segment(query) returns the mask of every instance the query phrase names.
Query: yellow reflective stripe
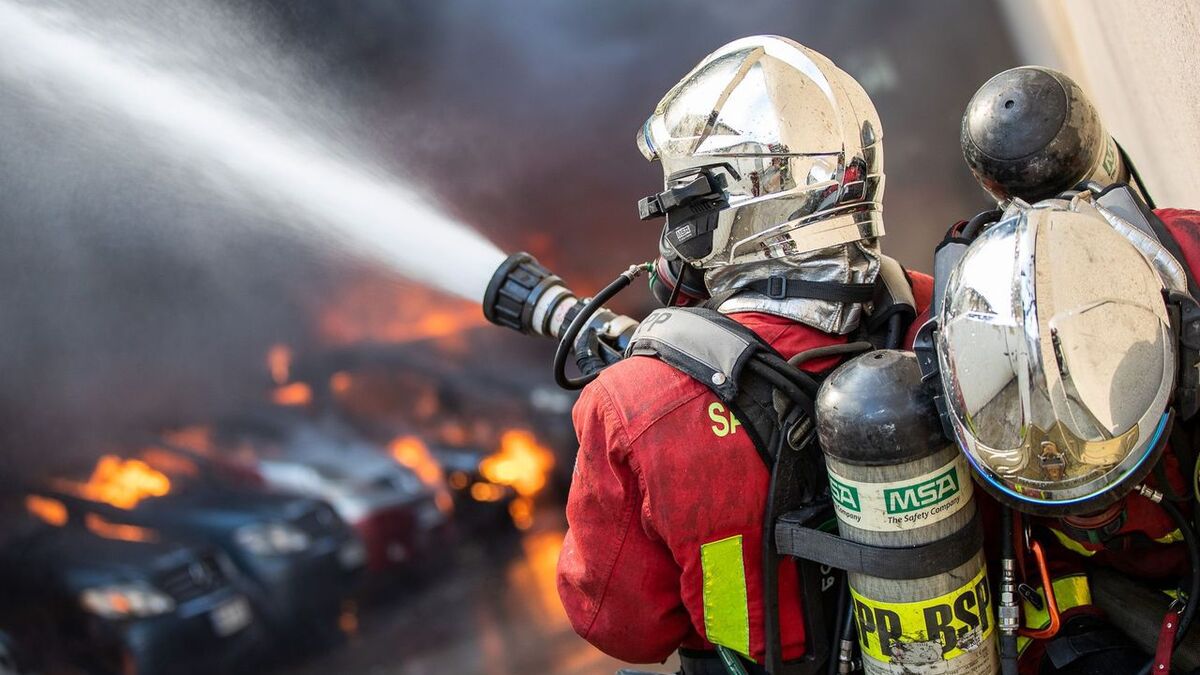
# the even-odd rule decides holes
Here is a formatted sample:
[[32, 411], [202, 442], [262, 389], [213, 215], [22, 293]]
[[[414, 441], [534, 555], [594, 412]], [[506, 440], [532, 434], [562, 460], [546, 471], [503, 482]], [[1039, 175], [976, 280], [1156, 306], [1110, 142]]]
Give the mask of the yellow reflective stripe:
[[1155, 542], [1163, 544], [1169, 544], [1183, 541], [1183, 536], [1181, 530], [1177, 528], [1162, 537], [1154, 538]]
[[1087, 557], [1095, 556], [1096, 551], [1089, 550], [1073, 539], [1068, 536], [1064, 533], [1050, 527], [1050, 532], [1054, 535], [1061, 545], [1078, 554]]
[[738, 535], [701, 545], [701, 558], [703, 577], [703, 604], [705, 631], [709, 642], [727, 647], [749, 657], [750, 647], [750, 637], [747, 590], [743, 556], [742, 536]]
[[[1066, 576], [1053, 580], [1052, 584], [1059, 613], [1062, 614], [1074, 608], [1093, 604], [1086, 575], [1081, 573]], [[1043, 588], [1036, 588], [1037, 595], [1042, 598], [1044, 608], [1039, 610], [1027, 601], [1022, 600], [1023, 623], [1026, 628], [1040, 630], [1050, 626], [1050, 618]], [[1018, 637], [1018, 654], [1023, 653], [1031, 641], [1030, 637]]]

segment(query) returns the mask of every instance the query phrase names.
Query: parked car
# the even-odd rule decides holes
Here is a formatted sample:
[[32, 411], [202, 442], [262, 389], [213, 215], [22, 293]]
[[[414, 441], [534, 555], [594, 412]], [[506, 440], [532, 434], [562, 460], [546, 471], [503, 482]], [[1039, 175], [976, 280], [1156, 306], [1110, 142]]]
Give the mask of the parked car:
[[314, 418], [293, 410], [274, 408], [222, 420], [215, 428], [213, 441], [218, 453], [252, 465], [269, 487], [326, 500], [359, 534], [366, 546], [367, 568], [376, 572], [418, 560], [446, 543], [452, 535], [451, 522], [452, 503], [439, 503], [436, 490], [426, 484], [411, 470], [391, 458], [384, 449], [368, 441], [331, 416]]
[[453, 497], [456, 519], [462, 528], [473, 531], [485, 531], [489, 533], [513, 530], [513, 522], [509, 508], [518, 494], [512, 487], [491, 482], [482, 473], [480, 467], [483, 461], [494, 453], [475, 447], [460, 447], [444, 445], [429, 445], [429, 452], [443, 468], [449, 488]]
[[0, 545], [0, 622], [31, 663], [21, 664], [35, 673], [65, 667], [96, 673], [160, 674], [229, 672], [254, 660], [264, 640], [251, 603], [231, 579], [237, 574], [220, 549], [170, 541], [152, 530], [111, 531], [99, 534], [69, 515], [64, 504], [32, 497], [55, 525], [24, 514], [6, 513], [0, 528], [7, 535]]
[[[356, 535], [326, 503], [304, 497], [278, 494], [232, 484], [209, 466], [212, 462], [166, 446], [151, 446], [124, 458], [108, 455], [86, 476], [57, 477], [32, 493], [58, 501], [85, 520], [98, 518], [116, 527], [131, 526], [161, 531], [176, 537], [207, 542], [220, 547], [238, 571], [247, 595], [275, 635], [288, 635], [298, 630], [326, 634], [335, 629], [340, 610], [365, 562], [365, 549]], [[144, 467], [169, 481], [169, 489], [163, 494], [123, 504], [118, 499], [97, 489], [82, 489], [78, 486], [94, 484], [104, 462], [123, 462], [126, 467]]]

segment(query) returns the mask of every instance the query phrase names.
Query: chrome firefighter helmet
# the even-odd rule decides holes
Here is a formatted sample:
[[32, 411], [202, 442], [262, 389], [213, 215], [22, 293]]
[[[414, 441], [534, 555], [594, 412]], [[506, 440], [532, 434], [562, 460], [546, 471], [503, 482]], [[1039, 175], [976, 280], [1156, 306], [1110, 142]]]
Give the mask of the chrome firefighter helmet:
[[797, 255], [883, 235], [881, 201], [884, 181], [880, 122], [873, 105], [860, 85], [823, 56], [791, 40], [774, 36], [753, 36], [731, 42], [709, 55], [663, 97], [636, 137], [640, 150], [648, 159], [662, 162], [666, 190], [639, 203], [643, 219], [667, 216], [661, 245], [695, 267], [706, 269]]
[[1152, 262], [1095, 210], [1073, 210], [1065, 201], [1053, 200], [1035, 206], [1017, 205], [970, 246], [949, 276], [940, 314], [936, 354], [953, 434], [986, 488], [1000, 500], [1020, 510], [1045, 515], [1072, 515], [1096, 511], [1119, 499], [1145, 477], [1161, 454], [1171, 417], [1168, 407], [1174, 389], [1177, 358], [1175, 334], [1163, 295], [1164, 285]]

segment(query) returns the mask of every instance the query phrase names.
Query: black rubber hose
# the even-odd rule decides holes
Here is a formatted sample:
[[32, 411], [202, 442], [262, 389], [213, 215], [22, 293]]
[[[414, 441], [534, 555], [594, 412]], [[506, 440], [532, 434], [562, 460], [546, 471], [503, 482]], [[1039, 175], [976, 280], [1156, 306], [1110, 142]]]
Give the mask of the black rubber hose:
[[889, 349], [902, 349], [905, 336], [903, 329], [903, 314], [897, 313], [888, 319], [888, 328], [885, 339], [884, 348]]
[[799, 353], [788, 359], [787, 363], [797, 368], [803, 363], [831, 356], [855, 355], [875, 349], [871, 343], [863, 341], [829, 345], [810, 349]]
[[982, 212], [971, 218], [961, 232], [961, 239], [971, 240], [975, 239], [983, 228], [984, 225], [992, 223], [996, 221], [1002, 216], [1003, 212], [998, 209], [991, 210]]
[[806, 393], [810, 398], [815, 397], [820, 387], [820, 383], [810, 375], [792, 365], [775, 354], [764, 351], [759, 351], [750, 362], [757, 361], [786, 379]]
[[842, 586], [835, 615], [839, 619], [833, 637], [833, 647], [827, 670], [827, 675], [838, 675], [840, 663], [841, 649], [841, 643], [849, 639], [853, 630], [854, 612], [854, 605], [850, 598], [848, 579], [844, 578], [842, 582]]
[[[1018, 675], [1017, 661], [1018, 655], [1017, 635], [1001, 634], [999, 640], [1000, 662], [1002, 675]], [[1001, 556], [1002, 564], [1004, 560], [1016, 561], [1013, 537], [1013, 517], [1012, 508], [1002, 507], [1001, 512]]]
[[[1200, 602], [1200, 537], [1186, 517], [1175, 505], [1165, 499], [1158, 503], [1177, 525], [1183, 537], [1183, 541], [1188, 553], [1189, 563], [1191, 567], [1190, 582], [1186, 607], [1183, 614], [1180, 618], [1177, 632], [1174, 641], [1175, 646], [1181, 644], [1193, 622]], [[1139, 675], [1146, 675], [1151, 672], [1154, 662], [1153, 658], [1139, 671]]]
[[781, 392], [790, 400], [804, 410], [811, 410], [813, 405], [812, 397], [794, 382], [776, 369], [757, 359], [752, 359], [747, 362], [747, 367], [765, 379]]
[[574, 318], [560, 338], [553, 362], [553, 373], [556, 384], [564, 389], [573, 390], [581, 389], [597, 377], [600, 371], [573, 378], [567, 375], [565, 370], [568, 357], [580, 332], [602, 306], [623, 289], [630, 285], [642, 268], [638, 266], [624, 272], [588, 301]]

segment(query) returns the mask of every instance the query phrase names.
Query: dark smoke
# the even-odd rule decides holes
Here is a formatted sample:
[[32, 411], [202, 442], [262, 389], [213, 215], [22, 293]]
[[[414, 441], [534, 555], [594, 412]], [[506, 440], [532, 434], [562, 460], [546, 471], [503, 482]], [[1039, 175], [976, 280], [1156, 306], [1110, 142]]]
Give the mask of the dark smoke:
[[[951, 222], [982, 209], [983, 197], [965, 169], [957, 148], [958, 120], [971, 92], [990, 75], [1015, 61], [994, 4], [933, 0], [729, 3], [526, 0], [362, 0], [352, 3], [209, 0], [222, 19], [254, 26], [251, 32], [216, 35], [178, 25], [182, 69], [203, 67], [262, 41], [268, 57], [222, 69], [232, 81], [263, 86], [263, 105], [296, 100], [297, 115], [346, 132], [332, 141], [370, 150], [375, 157], [507, 249], [528, 248], [587, 292], [633, 261], [652, 257], [657, 232], [635, 218], [634, 203], [659, 185], [662, 176], [636, 153], [632, 136], [663, 92], [707, 52], [729, 39], [760, 32], [787, 34], [823, 52], [862, 81], [878, 106], [885, 128], [887, 251], [909, 265], [927, 269], [932, 243]], [[273, 342], [288, 342], [302, 351], [318, 349], [317, 311], [343, 279], [374, 275], [382, 286], [396, 280], [333, 259], [275, 232], [269, 208], [258, 211], [224, 199], [231, 187], [171, 156], [141, 152], [135, 128], [111, 123], [98, 135], [90, 111], [60, 108], [3, 86], [0, 102], [0, 474], [7, 475], [165, 420], [204, 418], [263, 396], [263, 353]], [[547, 350], [530, 347], [512, 365], [526, 382], [531, 371], [545, 382]], [[136, 12], [95, 8], [96, 32], [121, 31]], [[513, 342], [489, 331], [476, 331], [471, 345], [479, 351], [510, 349]], [[296, 86], [280, 88], [265, 68], [282, 68]]]

